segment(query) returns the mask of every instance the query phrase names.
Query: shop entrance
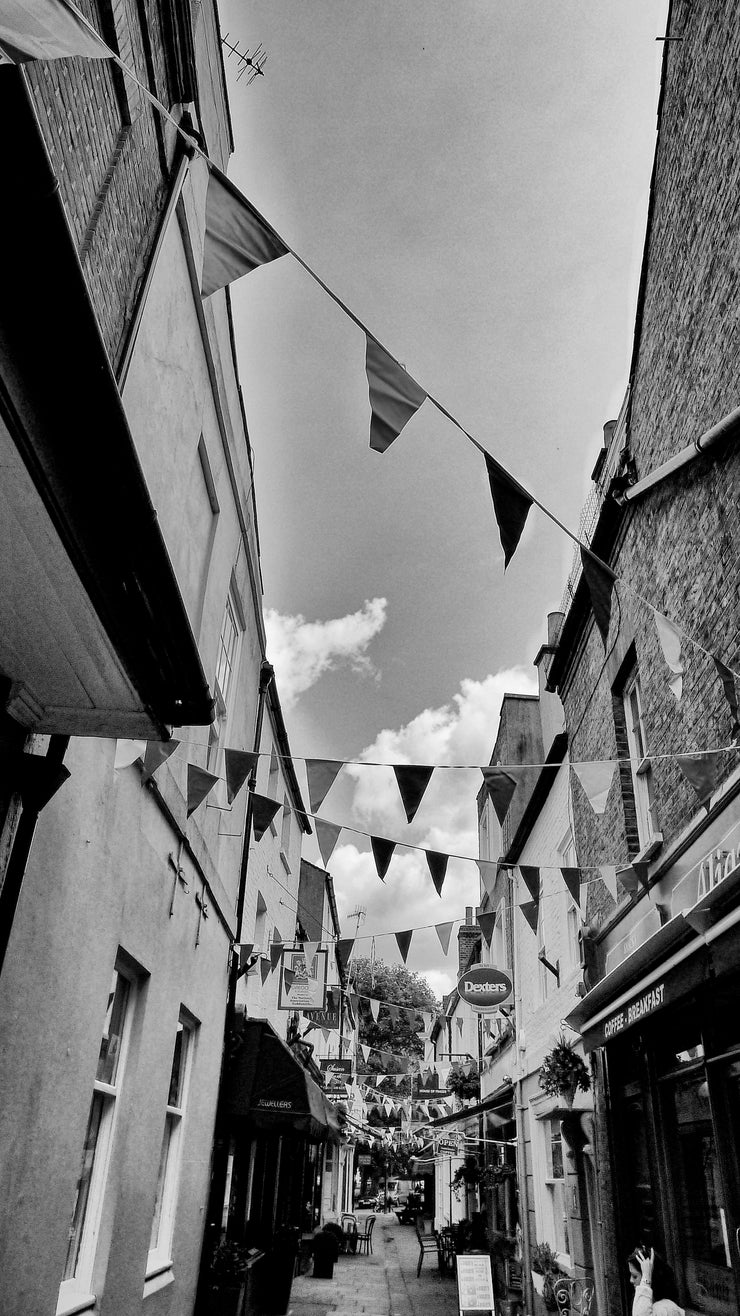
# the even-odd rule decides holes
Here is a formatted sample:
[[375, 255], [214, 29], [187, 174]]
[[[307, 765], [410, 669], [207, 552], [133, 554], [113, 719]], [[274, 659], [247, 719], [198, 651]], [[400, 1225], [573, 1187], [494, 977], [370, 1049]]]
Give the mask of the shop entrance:
[[740, 1308], [740, 1038], [739, 983], [729, 987], [705, 991], [678, 1010], [667, 1012], [651, 1028], [633, 1030], [608, 1050], [619, 1169], [620, 1218], [631, 1234], [622, 1241], [626, 1251], [645, 1238], [670, 1260], [679, 1284], [678, 1298], [689, 1316], [736, 1316]]

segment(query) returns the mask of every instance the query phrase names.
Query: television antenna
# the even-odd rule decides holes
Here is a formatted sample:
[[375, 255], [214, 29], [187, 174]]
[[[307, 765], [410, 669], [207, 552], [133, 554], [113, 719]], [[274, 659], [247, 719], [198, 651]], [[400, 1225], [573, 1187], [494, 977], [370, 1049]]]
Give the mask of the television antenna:
[[239, 40], [234, 44], [229, 41], [229, 35], [228, 31], [222, 38], [222, 43], [227, 51], [227, 58], [235, 57], [240, 67], [237, 76], [237, 82], [246, 72], [247, 76], [247, 85], [251, 84], [257, 76], [264, 76], [264, 65], [268, 56], [260, 42], [252, 53], [246, 48], [243, 52], [239, 48]]

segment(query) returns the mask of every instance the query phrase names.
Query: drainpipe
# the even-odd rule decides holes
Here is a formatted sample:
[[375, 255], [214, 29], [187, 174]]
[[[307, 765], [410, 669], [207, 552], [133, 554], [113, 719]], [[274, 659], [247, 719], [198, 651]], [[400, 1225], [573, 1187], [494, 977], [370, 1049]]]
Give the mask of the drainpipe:
[[64, 766], [63, 761], [69, 742], [70, 736], [53, 734], [50, 738], [46, 755], [20, 754], [18, 758], [18, 793], [21, 799], [22, 809], [0, 891], [0, 975], [2, 970], [38, 819], [42, 810], [70, 775], [69, 769]]
[[633, 502], [671, 474], [691, 462], [717, 444], [729, 438], [736, 438], [740, 429], [740, 407], [731, 412], [690, 444], [631, 487], [626, 489], [619, 500], [625, 503]]
[[520, 1039], [524, 1040], [521, 982], [518, 974], [517, 933], [514, 924], [512, 936], [513, 977], [515, 986], [515, 1037], [517, 1078], [515, 1088], [516, 1096], [517, 1162], [519, 1193], [519, 1213], [522, 1236], [522, 1269], [523, 1293], [526, 1299], [525, 1306], [527, 1310], [533, 1310], [533, 1295], [530, 1268], [529, 1211], [524, 1118], [526, 1107], [523, 1100], [523, 1060]]

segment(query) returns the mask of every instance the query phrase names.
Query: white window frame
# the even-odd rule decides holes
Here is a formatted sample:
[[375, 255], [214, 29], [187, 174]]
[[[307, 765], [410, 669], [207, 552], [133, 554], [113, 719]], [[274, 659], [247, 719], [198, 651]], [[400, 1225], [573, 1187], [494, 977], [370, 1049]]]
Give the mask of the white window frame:
[[551, 1145], [553, 1125], [560, 1126], [560, 1117], [553, 1108], [552, 1099], [541, 1095], [530, 1102], [532, 1135], [534, 1200], [537, 1237], [550, 1243], [553, 1247], [561, 1264], [565, 1267], [571, 1266], [571, 1254], [562, 1246], [564, 1242], [570, 1246], [567, 1230], [567, 1179], [566, 1148], [563, 1142], [563, 1177], [553, 1176], [552, 1168]]
[[504, 970], [508, 969], [508, 948], [507, 931], [508, 909], [506, 897], [501, 897], [496, 907], [496, 915], [492, 945], [492, 963], [494, 967]]
[[[89, 1186], [79, 1226], [79, 1239], [73, 1273], [61, 1280], [56, 1314], [84, 1311], [95, 1305], [96, 1296], [93, 1290], [93, 1276], [107, 1183], [109, 1177], [133, 1018], [135, 997], [135, 977], [117, 960], [113, 972], [101, 1038], [101, 1045], [85, 1137], [86, 1145], [94, 1111], [100, 1112], [89, 1171]], [[117, 1037], [115, 1068], [110, 1081], [99, 1077], [105, 1042], [109, 1045], [105, 1056], [109, 1057], [112, 1037]], [[119, 1034], [110, 1033], [119, 986], [124, 987]], [[84, 1169], [85, 1149], [83, 1147], [83, 1169], [78, 1180], [77, 1193], [70, 1224], [71, 1244]]]
[[545, 926], [545, 916], [542, 899], [540, 901], [538, 915], [537, 933], [538, 947], [538, 993], [539, 1005], [544, 1005], [548, 998], [550, 973], [539, 958], [539, 954], [543, 951], [547, 954]]
[[[580, 967], [580, 960], [581, 956], [579, 935], [582, 919], [580, 908], [569, 892], [565, 892], [566, 905], [565, 914], [566, 944], [568, 969], [572, 970]], [[577, 854], [575, 843], [571, 828], [569, 826], [558, 847], [558, 856], [562, 867], [578, 867]]]
[[[195, 1038], [195, 1023], [186, 1011], [181, 1010], [178, 1021], [177, 1038], [182, 1038], [182, 1045], [178, 1057], [177, 1040], [174, 1048], [167, 1103], [150, 1244], [145, 1277], [149, 1280], [172, 1266], [172, 1249], [183, 1152], [184, 1128]], [[178, 1082], [174, 1100], [172, 1100], [172, 1086], [176, 1063], [178, 1068]]]
[[662, 839], [657, 819], [656, 802], [654, 796], [651, 759], [648, 752], [642, 708], [642, 699], [639, 675], [635, 670], [628, 679], [622, 691], [622, 699], [628, 746], [640, 851], [640, 855]]
[[[544, 1139], [545, 1161], [544, 1185], [550, 1218], [554, 1249], [560, 1257], [569, 1257], [570, 1244], [567, 1235], [566, 1170], [566, 1150], [558, 1116], [549, 1115], [542, 1120]], [[552, 1145], [555, 1137], [560, 1143], [562, 1173], [558, 1175], [553, 1171]]]
[[287, 793], [284, 796], [283, 809], [281, 823], [280, 850], [280, 858], [287, 873], [291, 873], [290, 860], [290, 852], [292, 832], [292, 811]]
[[214, 676], [215, 711], [213, 721], [209, 729], [209, 737], [207, 767], [210, 772], [215, 770], [217, 756], [222, 742], [225, 738], [233, 699], [233, 692], [237, 678], [245, 625], [244, 613], [236, 586], [232, 578], [228, 592], [219, 637]]

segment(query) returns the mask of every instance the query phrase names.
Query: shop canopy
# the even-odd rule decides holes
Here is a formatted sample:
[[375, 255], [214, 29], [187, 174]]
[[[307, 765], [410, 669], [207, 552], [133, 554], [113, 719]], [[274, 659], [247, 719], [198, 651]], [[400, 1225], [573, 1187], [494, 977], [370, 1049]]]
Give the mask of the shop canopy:
[[480, 1115], [485, 1115], [495, 1127], [501, 1127], [514, 1119], [513, 1103], [513, 1093], [511, 1088], [507, 1086], [475, 1105], [467, 1107], [452, 1114], [440, 1117], [430, 1121], [424, 1128], [448, 1128], [466, 1123]]
[[228, 1107], [236, 1130], [241, 1127], [247, 1132], [257, 1130], [269, 1133], [295, 1133], [311, 1141], [340, 1140], [341, 1126], [338, 1112], [290, 1049], [279, 1037], [266, 1020], [245, 1020], [241, 1026], [242, 1043], [234, 1059], [228, 1089]]
[[[646, 940], [594, 986], [567, 1017], [567, 1025], [582, 1034], [584, 1049], [588, 1052], [609, 1042], [634, 1025], [685, 998], [707, 981], [709, 977], [726, 971], [728, 935], [740, 920], [740, 864], [728, 877], [716, 885], [692, 907], [677, 914]], [[729, 941], [731, 964], [736, 962], [736, 939], [732, 935]]]

